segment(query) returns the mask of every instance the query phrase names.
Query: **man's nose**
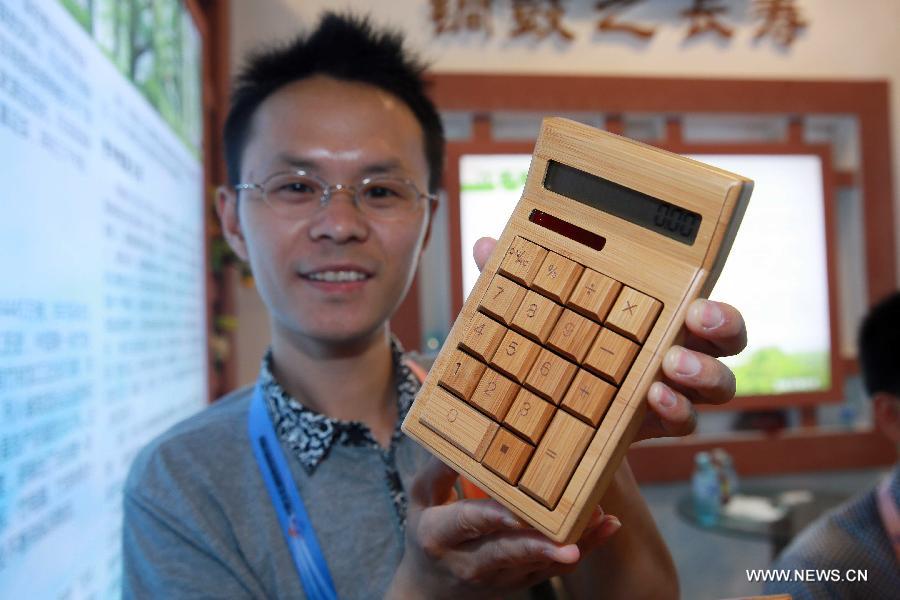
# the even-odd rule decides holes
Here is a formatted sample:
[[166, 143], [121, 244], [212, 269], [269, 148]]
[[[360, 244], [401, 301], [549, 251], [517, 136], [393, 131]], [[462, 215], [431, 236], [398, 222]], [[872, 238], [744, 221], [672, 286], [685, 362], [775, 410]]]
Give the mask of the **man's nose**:
[[332, 188], [323, 201], [323, 205], [318, 209], [312, 220], [309, 231], [311, 239], [328, 239], [341, 243], [353, 240], [364, 240], [368, 234], [368, 222], [365, 216], [359, 209], [356, 203], [354, 190], [347, 188]]

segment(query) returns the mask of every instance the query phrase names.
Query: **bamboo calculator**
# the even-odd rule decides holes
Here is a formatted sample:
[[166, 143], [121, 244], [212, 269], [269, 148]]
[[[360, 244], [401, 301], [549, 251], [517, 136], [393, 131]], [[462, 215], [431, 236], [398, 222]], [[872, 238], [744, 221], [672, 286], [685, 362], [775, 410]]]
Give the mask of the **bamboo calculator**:
[[578, 539], [642, 421], [648, 387], [658, 376], [663, 353], [678, 339], [690, 301], [709, 293], [724, 263], [749, 199], [753, 181], [696, 161], [561, 118], [544, 120], [535, 148], [524, 192], [402, 425], [405, 432], [540, 531], [559, 543]]

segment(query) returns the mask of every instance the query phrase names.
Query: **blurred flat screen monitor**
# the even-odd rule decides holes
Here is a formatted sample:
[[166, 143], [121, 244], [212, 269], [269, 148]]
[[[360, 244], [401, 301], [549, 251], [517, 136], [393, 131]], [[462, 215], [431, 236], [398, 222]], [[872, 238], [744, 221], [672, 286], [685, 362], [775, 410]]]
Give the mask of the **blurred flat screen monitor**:
[[[748, 347], [738, 356], [722, 359], [736, 372], [738, 396], [776, 396], [786, 394], [828, 392], [832, 387], [832, 356], [822, 166], [819, 155], [703, 155], [691, 157], [752, 178], [756, 185], [741, 228], [711, 298], [738, 306], [746, 320], [749, 333]], [[479, 274], [471, 258], [471, 246], [481, 236], [498, 237], [522, 193], [530, 161], [530, 155], [467, 155], [460, 157], [460, 213], [463, 297], [467, 296]]]
[[201, 40], [194, 22], [180, 1], [122, 2], [107, 0], [3, 0], [0, 4], [0, 362], [0, 598], [112, 598], [120, 596], [122, 484], [136, 451], [161, 431], [204, 406], [207, 400], [207, 365], [202, 148]]

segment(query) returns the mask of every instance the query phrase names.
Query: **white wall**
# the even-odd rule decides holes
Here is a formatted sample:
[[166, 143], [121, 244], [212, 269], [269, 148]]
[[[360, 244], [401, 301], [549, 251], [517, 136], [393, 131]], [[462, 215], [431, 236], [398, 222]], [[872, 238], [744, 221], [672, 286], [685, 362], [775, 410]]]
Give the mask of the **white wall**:
[[[577, 36], [570, 45], [548, 40], [538, 43], [510, 39], [507, 35], [513, 25], [510, 0], [494, 0], [493, 37], [433, 37], [430, 0], [396, 0], [389, 2], [374, 0], [231, 0], [232, 63], [236, 68], [245, 52], [255, 46], [284, 39], [313, 24], [321, 11], [346, 9], [371, 13], [376, 22], [390, 24], [407, 32], [409, 44], [430, 61], [434, 72], [531, 73], [779, 79], [881, 79], [890, 81], [895, 199], [895, 217], [900, 231], [900, 38], [900, 2], [893, 0], [796, 0], [810, 25], [788, 50], [767, 40], [753, 43], [757, 23], [736, 16], [750, 14], [750, 0], [728, 2], [734, 16], [722, 17], [736, 24], [734, 38], [723, 44], [708, 36], [685, 43], [686, 22], [677, 15], [691, 4], [689, 0], [645, 0], [621, 18], [657, 26], [657, 34], [645, 44], [621, 35], [598, 36], [593, 33], [597, 18], [593, 0], [564, 2], [570, 6], [563, 24]], [[252, 300], [241, 295], [242, 323], [254, 323], [253, 332], [239, 331], [237, 347], [253, 352], [265, 344], [258, 334], [260, 319]], [[258, 352], [242, 362], [242, 382], [256, 373]], [[897, 263], [900, 268], [900, 248], [895, 248]]]

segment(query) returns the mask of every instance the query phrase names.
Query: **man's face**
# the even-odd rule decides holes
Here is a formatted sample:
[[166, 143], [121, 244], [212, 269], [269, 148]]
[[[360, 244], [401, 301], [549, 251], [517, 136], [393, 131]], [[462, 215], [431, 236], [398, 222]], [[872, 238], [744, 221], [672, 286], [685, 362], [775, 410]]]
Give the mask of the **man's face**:
[[[263, 202], [260, 191], [242, 192], [237, 217], [238, 232], [229, 239], [236, 251], [250, 262], [259, 291], [272, 316], [274, 332], [300, 341], [345, 342], [360, 340], [379, 331], [403, 299], [412, 280], [429, 224], [430, 206], [423, 200], [415, 212], [401, 219], [389, 220], [367, 217], [354, 204], [351, 192], [333, 192], [328, 204], [306, 219], [292, 222], [280, 216]], [[371, 85], [316, 76], [284, 87], [267, 98], [255, 112], [243, 157], [241, 179], [245, 182], [262, 182], [275, 173], [302, 169], [332, 184], [356, 185], [362, 178], [379, 175], [410, 179], [423, 191], [427, 189], [428, 173], [422, 129], [411, 110], [399, 99]], [[351, 277], [352, 281], [326, 281]]]

